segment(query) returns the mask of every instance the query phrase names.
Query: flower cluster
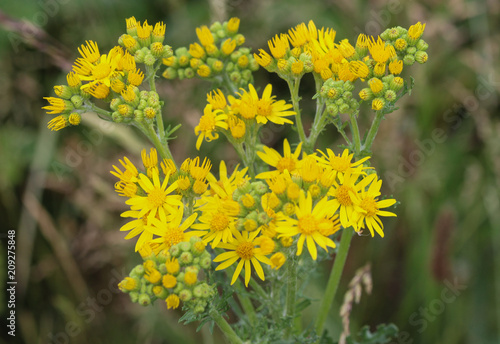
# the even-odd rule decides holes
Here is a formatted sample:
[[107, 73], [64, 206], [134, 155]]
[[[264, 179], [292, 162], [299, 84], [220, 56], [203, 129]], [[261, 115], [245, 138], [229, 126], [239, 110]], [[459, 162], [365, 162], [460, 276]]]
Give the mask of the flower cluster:
[[274, 96], [271, 95], [272, 91], [272, 85], [267, 85], [260, 97], [252, 84], [248, 84], [249, 92], [241, 88], [241, 93], [237, 93], [237, 98], [229, 94], [227, 101], [225, 96], [220, 89], [208, 94], [207, 99], [208, 103], [204, 109], [204, 113], [195, 129], [195, 133], [198, 137], [196, 148], [199, 149], [204, 138], [208, 142], [219, 138], [218, 132], [222, 132], [231, 142], [240, 143], [244, 141], [246, 137], [254, 138], [258, 133], [259, 128], [268, 122], [272, 122], [276, 124], [282, 125], [286, 123], [290, 124], [294, 123], [286, 117], [294, 115], [295, 111], [290, 111], [292, 105], [287, 103], [283, 100], [276, 101]]
[[[382, 195], [382, 182], [370, 164], [371, 148], [383, 117], [395, 109], [396, 101], [410, 91], [414, 83], [406, 83], [401, 75], [403, 67], [427, 61], [427, 44], [421, 37], [425, 28], [420, 22], [407, 29], [399, 27], [388, 29], [377, 38], [360, 34], [353, 46], [346, 38], [335, 43], [336, 31], [330, 28], [317, 29], [313, 22], [303, 23], [268, 41], [269, 53], [262, 49], [252, 55], [243, 45], [245, 37], [239, 34], [239, 18], [195, 29], [199, 42], [174, 50], [163, 44], [166, 25], [141, 23], [133, 17], [126, 20], [127, 32], [118, 39], [118, 45], [102, 56], [96, 43], [88, 40], [79, 50], [80, 54], [67, 78], [67, 85], [54, 86], [57, 97], [46, 97], [50, 105], [43, 108], [58, 116], [49, 122], [49, 129], [56, 130], [80, 123], [82, 112], [93, 111], [105, 120], [132, 125], [141, 131], [155, 147], [141, 152], [142, 166], [137, 166], [125, 156], [110, 172], [116, 177], [115, 190], [129, 208], [120, 215], [127, 221], [119, 230], [127, 233], [125, 239], [136, 239], [135, 248], [144, 260], [118, 286], [136, 302], [146, 306], [157, 299], [165, 300], [168, 309], [176, 309], [183, 301], [184, 321], [214, 320], [232, 343], [241, 343], [240, 333], [250, 342], [261, 342], [266, 335], [271, 343], [283, 334], [286, 342], [301, 331], [295, 305], [307, 304], [307, 296], [299, 293], [297, 275], [304, 272], [303, 280], [341, 241], [312, 335], [309, 329], [296, 338], [320, 338], [353, 234], [365, 232], [384, 237], [382, 217], [397, 216], [387, 209], [397, 202]], [[196, 148], [224, 135], [244, 164], [229, 171], [222, 157], [216, 176], [209, 158], [187, 158], [178, 167], [169, 148], [169, 141], [176, 128], [164, 127], [161, 101], [156, 89], [157, 72], [162, 65], [168, 66], [162, 75], [167, 79], [200, 77], [211, 82], [214, 90], [207, 94], [207, 104], [194, 131], [197, 136]], [[269, 122], [279, 125], [292, 125], [300, 138], [292, 145], [285, 138], [282, 153], [261, 143], [260, 129]], [[307, 72], [314, 76], [316, 111], [307, 134], [302, 123], [299, 91], [301, 79]], [[292, 101], [277, 100], [269, 83], [260, 93], [254, 85], [252, 73], [260, 66], [286, 80]], [[240, 320], [241, 331], [237, 334], [220, 314], [228, 308], [228, 292], [232, 285], [249, 320]], [[315, 147], [318, 137], [328, 124], [334, 124], [345, 143], [342, 153]], [[371, 125], [363, 134], [358, 127], [358, 112], [368, 100], [374, 113]], [[252, 293], [243, 292], [239, 276]], [[265, 334], [253, 332], [255, 328], [262, 328]], [[220, 289], [224, 297], [216, 298]], [[360, 92], [354, 95], [357, 85]]]
[[175, 309], [179, 307], [181, 301], [196, 313], [203, 312], [208, 302], [215, 293], [214, 286], [207, 283], [207, 275], [205, 271], [211, 266], [211, 256], [205, 249], [205, 244], [197, 237], [193, 237], [188, 241], [184, 241], [160, 252], [156, 255], [149, 245], [143, 245], [139, 251], [143, 260], [143, 264], [138, 265], [132, 269], [128, 277], [121, 281], [118, 286], [122, 292], [128, 293], [132, 301], [146, 306], [158, 299], [164, 300], [169, 309]]
[[199, 41], [189, 45], [189, 49], [185, 47], [177, 48], [173, 56], [164, 59], [163, 63], [168, 67], [163, 74], [164, 78], [171, 79], [179, 78], [181, 80], [185, 78], [192, 78], [196, 76], [222, 83], [224, 82], [223, 77], [228, 77], [232, 83], [238, 87], [244, 87], [253, 80], [252, 72], [256, 71], [259, 66], [251, 54], [250, 49], [242, 46], [245, 42], [245, 37], [238, 32], [240, 22], [239, 18], [232, 18], [228, 21], [223, 23], [217, 22], [213, 23], [210, 27], [202, 26], [196, 29], [196, 33]]
[[[162, 44], [165, 33], [165, 27], [164, 23], [158, 23], [153, 27], [146, 22], [142, 25], [132, 17], [127, 20], [127, 34], [122, 35], [119, 40], [120, 46], [115, 46], [106, 54], [101, 54], [96, 42], [88, 41], [78, 49], [81, 57], [76, 59], [71, 72], [67, 74], [67, 85], [58, 85], [53, 88], [58, 97], [45, 97], [51, 105], [43, 107], [51, 114], [60, 114], [49, 122], [48, 127], [52, 130], [59, 130], [71, 125], [80, 125], [82, 114], [89, 111], [94, 111], [105, 118], [117, 122], [129, 122], [133, 120], [141, 123], [144, 118], [151, 119], [160, 111], [160, 102], [157, 94], [154, 90], [140, 93], [139, 89], [145, 78], [144, 72], [137, 67], [137, 63], [144, 63], [148, 69], [153, 67], [157, 61], [172, 55], [171, 47]], [[108, 114], [93, 104], [91, 97], [108, 102], [112, 111], [112, 115]]]
[[[345, 92], [336, 92], [332, 91], [335, 81], [353, 82], [359, 80], [368, 84], [371, 88], [365, 89], [359, 95], [361, 100], [372, 100], [372, 109], [381, 110], [386, 102], [392, 102], [396, 100], [395, 92], [400, 90], [404, 82], [399, 76], [403, 69], [403, 65], [411, 65], [416, 61], [424, 64], [427, 60], [427, 43], [420, 38], [426, 26], [419, 22], [407, 30], [400, 27], [388, 29], [380, 36], [376, 38], [361, 34], [357, 38], [356, 44], [352, 45], [347, 39], [342, 39], [339, 43], [335, 43], [336, 31], [330, 28], [317, 29], [311, 20], [307, 25], [303, 23], [289, 30], [287, 34], [281, 34], [268, 41], [270, 54], [261, 48], [254, 56], [260, 65], [270, 72], [274, 72], [284, 79], [299, 79], [306, 73], [313, 73], [316, 79], [324, 82], [327, 89], [320, 94], [332, 105], [328, 110], [333, 116], [339, 112], [346, 113], [357, 109], [357, 102], [352, 99], [352, 90]], [[392, 81], [394, 86], [382, 88], [382, 83], [391, 84]]]

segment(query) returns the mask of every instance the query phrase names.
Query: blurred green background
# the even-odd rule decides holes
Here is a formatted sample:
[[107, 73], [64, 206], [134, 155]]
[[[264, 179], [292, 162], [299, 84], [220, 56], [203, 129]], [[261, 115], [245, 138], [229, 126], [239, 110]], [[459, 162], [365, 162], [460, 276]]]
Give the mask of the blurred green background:
[[[416, 85], [411, 95], [400, 100], [400, 109], [384, 120], [374, 146], [372, 163], [384, 180], [385, 193], [394, 195], [401, 203], [396, 210], [398, 217], [385, 220], [386, 238], [358, 237], [353, 241], [342, 283], [326, 327], [336, 336], [341, 332], [338, 310], [350, 279], [358, 268], [371, 261], [374, 284], [372, 295], [364, 296], [351, 315], [351, 330], [355, 333], [361, 326], [392, 322], [402, 331], [395, 343], [500, 343], [500, 127], [499, 104], [500, 76], [500, 3], [495, 1], [346, 1], [310, 1], [216, 0], [209, 2], [173, 0], [136, 1], [114, 0], [44, 0], [27, 2], [3, 1], [0, 5], [0, 209], [2, 244], [8, 229], [16, 229], [17, 325], [14, 342], [3, 326], [1, 337], [9, 343], [222, 343], [218, 334], [213, 339], [205, 328], [197, 334], [194, 327], [177, 324], [180, 312], [166, 310], [164, 303], [144, 308], [130, 302], [129, 297], [116, 292], [116, 284], [138, 260], [131, 242], [126, 242], [118, 230], [123, 223], [119, 216], [126, 206], [113, 191], [114, 178], [109, 174], [112, 165], [125, 155], [138, 162], [140, 149], [149, 146], [138, 133], [121, 126], [110, 127], [90, 117], [79, 127], [51, 133], [45, 127], [50, 118], [42, 109], [44, 96], [53, 96], [52, 86], [62, 82], [83, 41], [95, 40], [103, 50], [112, 47], [125, 29], [125, 18], [132, 16], [153, 23], [161, 20], [167, 24], [166, 42], [175, 48], [195, 41], [195, 27], [234, 16], [241, 17], [240, 31], [254, 50], [267, 47], [267, 39], [311, 18], [319, 26], [334, 27], [338, 38], [354, 39], [361, 32], [376, 36], [387, 27], [399, 25], [407, 28], [418, 21], [427, 22], [424, 38], [429, 44], [429, 62], [404, 69], [404, 76], [414, 76]], [[202, 111], [209, 85], [199, 80], [161, 81], [160, 94], [165, 100], [169, 124], [184, 124], [171, 148], [178, 161], [195, 154], [193, 129]], [[215, 167], [221, 158], [235, 162], [235, 153], [222, 142], [203, 145], [201, 154], [213, 157]], [[261, 69], [255, 76], [258, 86], [272, 81], [274, 93], [286, 97], [285, 83]], [[284, 133], [273, 129], [265, 131], [264, 143], [280, 147]], [[322, 137], [318, 146], [335, 148], [339, 141], [332, 127]], [[311, 107], [312, 81], [304, 81], [304, 109]], [[2, 245], [0, 282], [5, 287], [6, 245]], [[0, 312], [6, 314], [7, 296], [0, 292]], [[310, 293], [321, 290], [326, 280], [317, 279]], [[307, 313], [313, 315], [318, 303], [313, 303]], [[365, 113], [364, 128], [369, 123]]]

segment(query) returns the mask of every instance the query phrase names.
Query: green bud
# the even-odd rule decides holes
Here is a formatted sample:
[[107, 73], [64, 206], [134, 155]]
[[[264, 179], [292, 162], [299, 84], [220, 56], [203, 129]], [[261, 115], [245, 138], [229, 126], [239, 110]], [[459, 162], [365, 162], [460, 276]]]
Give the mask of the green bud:
[[241, 51], [237, 50], [239, 51], [234, 51], [230, 56], [232, 62], [236, 64], [237, 64], [238, 59], [243, 55]]
[[143, 123], [142, 122], [144, 119], [144, 115], [143, 111], [139, 110], [135, 110], [134, 113], [134, 120], [139, 123]]
[[252, 183], [252, 188], [257, 194], [261, 196], [266, 193], [268, 192], [268, 188], [267, 184], [261, 181], [257, 181]]
[[249, 63], [248, 67], [250, 71], [254, 72], [258, 70], [260, 66], [256, 60], [255, 60], [252, 55], [250, 58], [249, 56]]
[[169, 251], [172, 256], [176, 258], [179, 257], [179, 256], [182, 252], [179, 246], [179, 244], [178, 244], [171, 246], [171, 247]]
[[191, 263], [193, 259], [193, 256], [191, 252], [184, 252], [180, 255], [179, 259], [179, 263], [182, 265], [187, 265]]
[[252, 76], [252, 71], [248, 69], [247, 69], [242, 72], [242, 76], [243, 80], [248, 81], [252, 80], [253, 74]]
[[209, 257], [202, 257], [200, 260], [199, 264], [201, 268], [206, 269], [208, 269], [211, 265], [211, 258]]
[[191, 79], [192, 78], [196, 75], [194, 70], [191, 68], [189, 67], [184, 70], [184, 74], [187, 79]]
[[348, 104], [347, 103], [343, 103], [343, 104], [339, 106], [339, 111], [340, 113], [344, 113], [344, 114], [349, 112], [350, 108]]
[[144, 63], [145, 65], [150, 67], [153, 66], [156, 61], [156, 58], [152, 55], [154, 54], [149, 53], [144, 56]]
[[191, 291], [187, 289], [183, 289], [179, 294], [179, 299], [183, 301], [183, 302], [187, 302], [187, 301], [191, 300], [192, 296], [192, 295]]
[[184, 278], [184, 274], [182, 272], [182, 278], [183, 279], [179, 278], [180, 273], [176, 278], [177, 279], [177, 283], [175, 287], [173, 292], [178, 295], [185, 287], [183, 282]]
[[422, 51], [426, 51], [428, 49], [428, 45], [423, 39], [419, 39], [419, 40], [416, 45], [417, 50]]
[[426, 62], [428, 58], [428, 54], [424, 51], [417, 51], [415, 54], [415, 59], [418, 63], [422, 64]]
[[144, 110], [148, 105], [146, 100], [145, 99], [141, 99], [139, 102], [139, 105], [137, 107], [138, 110]]
[[[78, 109], [79, 108], [83, 105], [83, 100], [84, 100], [82, 96], [78, 95], [75, 95], [71, 97], [71, 106], [73, 106]], [[68, 105], [69, 105], [69, 102], [64, 102]]]
[[185, 78], [184, 71], [182, 68], [179, 68], [177, 71], [177, 73], [179, 80], [183, 80]]
[[158, 266], [158, 271], [163, 275], [167, 274], [168, 272], [166, 268], [166, 264], [165, 266], [164, 262], [161, 262], [163, 263]]
[[135, 62], [138, 63], [144, 63], [144, 58], [145, 60], [146, 53], [141, 49], [142, 50], [137, 50], [134, 55]]
[[149, 295], [144, 293], [138, 296], [138, 303], [144, 306], [151, 304], [151, 299]]
[[115, 98], [111, 100], [110, 105], [111, 110], [116, 111], [118, 110], [118, 106], [122, 104], [123, 104], [123, 100], [120, 98]]
[[235, 66], [236, 65], [232, 62], [229, 62], [225, 64], [225, 68], [226, 72], [230, 73], [231, 72], [234, 70]]
[[239, 83], [241, 79], [241, 74], [239, 72], [235, 71], [230, 74], [230, 80], [234, 83]]
[[180, 248], [183, 252], [187, 252], [191, 250], [191, 243], [189, 242], [182, 242], [178, 244]]
[[415, 57], [412, 55], [405, 55], [403, 59], [403, 61], [404, 65], [408, 65], [409, 66], [413, 65], [415, 61]]
[[389, 33], [390, 29], [389, 28], [387, 29], [383, 32], [382, 33], [381, 35], [380, 33], [380, 37], [383, 38], [381, 39], [385, 41], [389, 40]]
[[218, 31], [223, 30], [223, 26], [222, 25], [219, 21], [215, 21], [210, 27], [210, 31], [214, 33]]
[[204, 312], [205, 308], [205, 306], [201, 305], [196, 306], [193, 310], [193, 311], [195, 314], [199, 314], [203, 312]]
[[172, 67], [168, 67], [164, 72], [162, 75], [165, 78], [171, 80], [176, 78], [177, 76], [177, 71], [176, 69]]
[[352, 97], [352, 92], [347, 91], [342, 94], [342, 98], [346, 101], [349, 101]]
[[139, 292], [133, 291], [135, 292], [130, 292], [129, 294], [130, 298], [133, 303], [137, 303], [139, 299]]
[[408, 47], [406, 50], [406, 54], [414, 55], [416, 53], [417, 49], [414, 47]]
[[123, 118], [124, 119], [122, 115], [117, 111], [116, 111], [112, 113], [112, 120], [117, 123], [119, 123], [123, 122]]
[[326, 108], [327, 112], [332, 116], [336, 116], [338, 114], [339, 110], [338, 106], [334, 104], [328, 104]]
[[196, 286], [193, 290], [193, 295], [197, 298], [201, 298], [203, 294], [204, 288], [203, 289], [202, 285], [200, 285]]
[[390, 89], [385, 92], [384, 97], [387, 101], [391, 102], [395, 101], [397, 96], [396, 92]]
[[185, 272], [191, 272], [197, 275], [198, 275], [199, 272], [199, 268], [195, 266], [188, 266], [185, 268]]
[[353, 91], [355, 87], [353, 83], [350, 81], [345, 81], [344, 86], [343, 84], [343, 89], [348, 92], [352, 92]]
[[257, 222], [261, 225], [266, 224], [268, 223], [270, 219], [266, 212], [259, 212], [257, 218]]

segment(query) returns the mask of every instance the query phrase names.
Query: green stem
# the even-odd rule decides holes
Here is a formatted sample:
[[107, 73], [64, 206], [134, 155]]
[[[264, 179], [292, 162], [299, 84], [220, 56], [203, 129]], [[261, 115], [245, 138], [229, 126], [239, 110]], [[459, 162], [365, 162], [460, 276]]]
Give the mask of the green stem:
[[317, 114], [312, 125], [310, 135], [305, 144], [306, 148], [304, 149], [307, 151], [312, 151], [314, 148], [318, 137], [321, 132], [325, 126], [326, 125], [328, 113], [323, 108], [323, 112], [319, 115]]
[[[154, 92], [156, 92], [156, 83], [155, 85], [156, 72], [159, 66], [155, 68], [147, 66], [146, 67], [146, 72], [149, 84], [150, 90]], [[160, 110], [156, 115], [156, 121], [158, 129], [160, 142], [163, 144], [166, 140], [165, 139], [165, 131], [163, 121], [162, 111]]]
[[324, 327], [324, 325], [328, 315], [330, 307], [334, 299], [343, 270], [350, 246], [351, 240], [354, 234], [354, 230], [351, 227], [343, 230], [341, 239], [338, 251], [332, 268], [325, 292], [320, 305], [320, 309], [315, 324], [316, 334], [321, 337]]
[[228, 73], [224, 73], [223, 76], [224, 85], [227, 87], [228, 91], [230, 91], [235, 96], [238, 91], [237, 87], [235, 86], [227, 74]]
[[[296, 116], [296, 127], [299, 135], [300, 141], [306, 143], [307, 138], [302, 123], [299, 102], [300, 101], [298, 92], [300, 84], [300, 79], [296, 79], [292, 80], [288, 79], [287, 82], [290, 91], [292, 103], [294, 110], [296, 113], [295, 118]], [[307, 153], [312, 153], [312, 149], [311, 151], [307, 151]]]
[[112, 116], [111, 112], [105, 110], [99, 107], [92, 103], [88, 102], [85, 103], [85, 104], [87, 108], [89, 108], [94, 112], [100, 115], [105, 117], [110, 120], [112, 120]]
[[232, 344], [243, 344], [243, 342], [240, 337], [236, 334], [227, 321], [219, 314], [217, 310], [213, 309], [212, 308], [209, 312], [210, 317], [213, 319], [225, 336], [229, 341]]
[[354, 143], [355, 155], [359, 154], [361, 150], [361, 143], [360, 134], [357, 122], [357, 118], [356, 117], [357, 113], [353, 113], [351, 114], [350, 115], [350, 119], [352, 131], [353, 143]]
[[145, 133], [150, 140], [155, 146], [159, 153], [163, 160], [164, 159], [170, 159], [174, 161], [173, 157], [168, 147], [167, 143], [163, 144], [157, 134], [153, 128], [152, 124], [147, 124], [147, 123], [143, 126], [145, 129]]
[[381, 110], [376, 112], [376, 115], [374, 119], [366, 137], [366, 139], [363, 145], [363, 149], [371, 149], [372, 144], [377, 134], [380, 125], [382, 120], [384, 117], [385, 113]]
[[[296, 298], [297, 284], [297, 258], [293, 252], [292, 254], [293, 256], [289, 259], [289, 263], [287, 269], [287, 283], [286, 306], [286, 314], [287, 318], [291, 319], [292, 323], [294, 323], [295, 313]], [[289, 326], [286, 331], [286, 338], [289, 338], [293, 330], [293, 326]]]

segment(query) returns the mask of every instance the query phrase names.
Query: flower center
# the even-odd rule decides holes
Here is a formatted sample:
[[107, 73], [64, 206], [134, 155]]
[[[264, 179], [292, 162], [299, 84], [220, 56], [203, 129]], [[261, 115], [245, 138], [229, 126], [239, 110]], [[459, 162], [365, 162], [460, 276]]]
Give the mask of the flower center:
[[226, 229], [229, 225], [229, 219], [224, 213], [220, 212], [214, 214], [210, 223], [210, 228], [215, 231], [222, 231]]
[[200, 119], [199, 126], [201, 131], [211, 131], [215, 129], [215, 119], [213, 116], [207, 115], [203, 115]]
[[109, 63], [103, 62], [94, 67], [93, 72], [92, 72], [94, 77], [96, 80], [100, 80], [105, 78], [109, 76], [112, 70], [111, 66]]
[[317, 230], [317, 224], [315, 218], [311, 215], [307, 215], [299, 219], [298, 224], [299, 230], [304, 234], [309, 235], [313, 233]]
[[286, 169], [290, 172], [294, 170], [295, 168], [295, 162], [292, 158], [286, 157], [282, 157], [278, 162], [276, 168], [281, 172], [282, 172]]
[[342, 206], [349, 206], [353, 204], [349, 195], [349, 191], [352, 191], [352, 188], [342, 185], [336, 191], [335, 197], [339, 202]]
[[237, 255], [243, 259], [248, 260], [249, 260], [254, 256], [253, 252], [254, 246], [251, 242], [245, 242], [241, 243], [237, 246], [236, 251]]
[[367, 211], [367, 212], [366, 216], [369, 217], [374, 216], [378, 210], [378, 208], [376, 202], [374, 198], [366, 198], [361, 201], [360, 206], [363, 209]]
[[172, 246], [184, 241], [184, 232], [178, 228], [174, 228], [176, 229], [169, 229], [165, 235], [163, 237], [165, 245], [169, 248]]
[[154, 188], [149, 192], [148, 196], [148, 200], [150, 204], [154, 207], [159, 207], [163, 205], [165, 200], [166, 195], [165, 195], [164, 191], [159, 188]]
[[268, 101], [261, 99], [257, 102], [257, 111], [259, 115], [267, 117], [271, 115], [272, 113], [271, 103]]
[[350, 161], [348, 159], [341, 157], [334, 156], [330, 161], [330, 165], [332, 168], [333, 169], [340, 172], [344, 172], [349, 169], [350, 165]]

